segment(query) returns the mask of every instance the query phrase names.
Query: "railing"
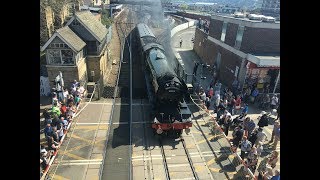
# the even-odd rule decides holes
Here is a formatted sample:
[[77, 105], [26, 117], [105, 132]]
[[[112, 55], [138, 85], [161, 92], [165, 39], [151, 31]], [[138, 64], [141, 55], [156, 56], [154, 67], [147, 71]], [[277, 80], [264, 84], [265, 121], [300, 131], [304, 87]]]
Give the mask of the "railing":
[[[224, 137], [224, 140], [226, 140], [230, 146], [230, 150], [229, 148], [230, 154], [234, 154], [234, 158], [231, 162], [236, 168], [237, 173], [233, 176], [238, 176], [239, 178], [243, 178], [247, 180], [251, 180], [255, 179], [255, 177], [253, 173], [247, 167], [243, 162], [242, 158], [235, 152], [233, 151], [232, 146], [221, 128], [213, 118], [212, 114], [206, 113], [206, 115], [210, 116], [213, 123], [212, 122], [211, 130], [215, 135]], [[178, 57], [175, 58], [177, 64], [176, 69], [176, 71], [177, 75], [187, 83], [190, 83], [190, 80], [193, 87], [199, 87], [199, 83], [194, 75], [186, 74], [183, 66], [178, 59]], [[180, 25], [175, 28], [171, 30], [171, 37], [177, 32], [188, 28], [188, 23], [187, 23]], [[205, 108], [203, 107], [198, 106], [198, 107], [206, 112]], [[192, 22], [195, 23], [195, 22], [196, 21]]]

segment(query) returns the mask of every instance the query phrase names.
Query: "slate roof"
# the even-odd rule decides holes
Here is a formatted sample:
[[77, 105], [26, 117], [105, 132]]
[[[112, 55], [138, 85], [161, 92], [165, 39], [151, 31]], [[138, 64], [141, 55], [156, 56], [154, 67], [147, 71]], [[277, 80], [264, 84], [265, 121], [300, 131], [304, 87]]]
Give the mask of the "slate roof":
[[57, 32], [67, 43], [69, 45], [73, 47], [69, 47], [74, 49], [76, 49], [74, 50], [79, 51], [87, 44], [79, 37], [67, 26], [64, 27], [59, 29], [58, 28]]
[[105, 38], [108, 32], [107, 28], [100, 22], [97, 19], [91, 12], [87, 11], [79, 11], [81, 12], [76, 12], [75, 17], [76, 15], [76, 19], [89, 31], [100, 43]]
[[66, 26], [56, 30], [56, 31], [53, 35], [46, 43], [41, 49], [41, 51], [44, 51], [53, 40], [57, 37], [61, 39], [63, 41], [72, 49], [77, 52], [81, 51], [86, 44], [82, 39], [78, 36], [67, 26]]

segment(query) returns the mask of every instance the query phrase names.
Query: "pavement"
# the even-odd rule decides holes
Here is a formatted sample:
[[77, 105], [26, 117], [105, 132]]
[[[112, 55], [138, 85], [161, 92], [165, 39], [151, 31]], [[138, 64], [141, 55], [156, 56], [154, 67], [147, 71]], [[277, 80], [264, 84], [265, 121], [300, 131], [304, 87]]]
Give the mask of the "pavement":
[[[192, 74], [193, 69], [195, 62], [203, 62], [199, 56], [193, 50], [193, 44], [191, 40], [195, 35], [195, 27], [193, 27], [176, 33], [172, 38], [171, 44], [174, 50], [174, 54], [175, 54], [180, 57], [184, 65], [183, 66], [187, 74]], [[205, 88], [209, 86], [212, 79], [210, 73], [207, 69], [203, 69], [199, 66], [196, 77], [197, 81], [201, 83], [201, 86]], [[261, 110], [255, 105], [249, 104], [249, 107], [248, 116], [253, 119], [256, 124], [258, 123], [258, 119], [257, 118], [262, 114], [260, 114], [262, 110]], [[270, 125], [266, 127], [265, 126], [264, 131], [267, 135], [268, 141], [269, 139], [270, 141], [273, 128], [273, 125]], [[267, 145], [264, 145], [264, 150], [263, 154], [260, 159], [260, 160], [271, 153], [271, 149], [267, 149]], [[279, 153], [280, 155], [280, 140], [276, 149]], [[181, 37], [183, 41], [181, 48], [180, 46], [179, 48], [179, 42]], [[275, 168], [275, 169], [280, 168], [280, 160]], [[202, 80], [199, 78], [202, 76], [208, 77], [206, 79]], [[229, 134], [228, 138], [232, 138], [232, 132], [229, 132]]]

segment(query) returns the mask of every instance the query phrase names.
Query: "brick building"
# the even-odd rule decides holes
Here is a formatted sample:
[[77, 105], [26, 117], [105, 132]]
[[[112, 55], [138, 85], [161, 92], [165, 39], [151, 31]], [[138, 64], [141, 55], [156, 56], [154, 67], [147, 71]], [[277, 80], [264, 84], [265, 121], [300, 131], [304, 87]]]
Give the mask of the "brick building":
[[84, 83], [89, 81], [94, 82], [98, 81], [105, 73], [107, 69], [107, 36], [108, 30], [95, 18], [93, 14], [88, 11], [82, 11], [80, 12], [76, 12], [74, 16], [69, 20], [66, 26], [57, 30], [41, 49], [41, 51], [46, 51], [46, 57], [48, 76], [50, 83], [50, 87], [53, 87], [53, 80], [59, 73], [60, 70], [63, 75], [65, 84], [69, 86], [74, 79]]
[[195, 37], [194, 50], [204, 62], [216, 67], [216, 71], [219, 79], [222, 83], [230, 87], [233, 81], [236, 79], [240, 82], [240, 88], [248, 86], [256, 86], [261, 90], [268, 85], [270, 92], [279, 91], [280, 61], [280, 23], [266, 23], [259, 21], [254, 21], [246, 19], [241, 19], [232, 17], [213, 15], [210, 20], [209, 34], [204, 33], [203, 31], [197, 28], [196, 30]]

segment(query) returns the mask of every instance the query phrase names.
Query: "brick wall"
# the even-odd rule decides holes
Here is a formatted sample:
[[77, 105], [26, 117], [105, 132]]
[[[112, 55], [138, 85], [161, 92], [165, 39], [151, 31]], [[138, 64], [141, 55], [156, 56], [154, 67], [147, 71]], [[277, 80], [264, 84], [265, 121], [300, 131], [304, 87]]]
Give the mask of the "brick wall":
[[240, 50], [246, 53], [250, 53], [254, 54], [261, 53], [280, 53], [280, 29], [273, 29], [259, 28], [255, 28], [245, 27], [245, 30], [243, 36]]
[[80, 60], [78, 63], [78, 68], [77, 66], [78, 72], [78, 77], [79, 81], [83, 82], [87, 82], [88, 80], [88, 73], [87, 69], [86, 60], [84, 59]]
[[220, 81], [225, 85], [229, 86], [230, 88], [232, 85], [233, 80], [234, 82], [236, 66], [238, 66], [240, 71], [241, 64], [242, 60], [241, 57], [240, 57], [225, 49], [220, 47], [219, 52], [220, 50], [221, 56], [221, 62], [219, 76]]
[[65, 87], [70, 88], [71, 85], [74, 80], [75, 80], [79, 81], [78, 70], [78, 69], [76, 66], [72, 67], [52, 66], [47, 66], [47, 68], [48, 75], [50, 87], [51, 89], [56, 86], [54, 86], [53, 82], [58, 74], [59, 74], [59, 71], [61, 71], [63, 76]]
[[[88, 77], [89, 81], [94, 81], [94, 82], [98, 80], [100, 77], [100, 57], [87, 57], [87, 61], [88, 73]], [[92, 79], [91, 72], [92, 71], [94, 71], [95, 76]]]
[[209, 27], [209, 36], [210, 36], [216, 39], [220, 40], [221, 36], [222, 29], [223, 23], [223, 21], [215, 20], [216, 19], [211, 19]]
[[[199, 57], [206, 63], [212, 65], [214, 64], [217, 53], [218, 48], [215, 44], [208, 40], [207, 39], [207, 34], [197, 28], [196, 27], [194, 46], [194, 50]], [[199, 46], [199, 45], [201, 41], [201, 46]]]
[[230, 23], [228, 23], [227, 26], [225, 39], [225, 43], [229, 45], [230, 46], [234, 47], [237, 34], [238, 26], [238, 24]]
[[[219, 78], [223, 84], [228, 85], [226, 86], [231, 86], [232, 83], [235, 77], [234, 74], [237, 66], [239, 67], [239, 71], [240, 73], [242, 59], [238, 56], [214, 43], [209, 40], [205, 40], [207, 35], [197, 28], [195, 33], [195, 37], [194, 50], [197, 54], [202, 60], [202, 61], [211, 65], [215, 64], [216, 59], [218, 51], [219, 52], [221, 53], [221, 58], [220, 71], [218, 72], [219, 76]], [[201, 46], [199, 46], [200, 41], [201, 42]]]

